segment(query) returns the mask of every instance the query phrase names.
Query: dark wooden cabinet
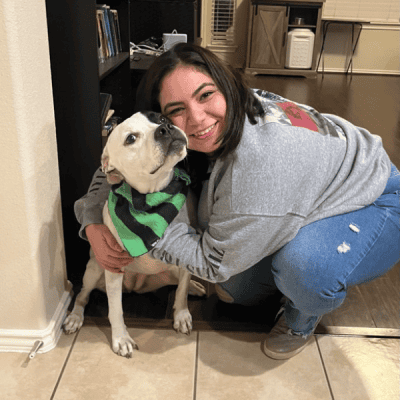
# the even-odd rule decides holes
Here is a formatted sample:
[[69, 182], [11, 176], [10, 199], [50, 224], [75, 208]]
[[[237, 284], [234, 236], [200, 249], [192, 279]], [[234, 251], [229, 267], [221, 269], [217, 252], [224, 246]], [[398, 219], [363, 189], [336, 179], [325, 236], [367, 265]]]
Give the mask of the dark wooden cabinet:
[[94, 173], [99, 166], [102, 149], [100, 98], [100, 92], [110, 93], [113, 97], [111, 107], [120, 118], [127, 118], [133, 111], [133, 100], [131, 94], [129, 44], [130, 35], [129, 30], [130, 0], [109, 0], [97, 2], [118, 10], [122, 45], [122, 53], [102, 64], [98, 61], [98, 47], [95, 0], [70, 0], [58, 1], [46, 0], [46, 6], [53, 92], [60, 179], [64, 234], [68, 276], [71, 281], [79, 281], [84, 272], [89, 250], [89, 244], [78, 237], [79, 226], [74, 215], [74, 202], [86, 193]]
[[[299, 0], [251, 0], [250, 5], [247, 52], [245, 72], [251, 74], [303, 75], [309, 77], [316, 77], [316, 73], [317, 57], [320, 44], [320, 36], [322, 7], [324, 0], [309, 0], [305, 1]], [[315, 36], [313, 47], [312, 64], [311, 69], [295, 69], [285, 68], [289, 32], [296, 28], [306, 28], [311, 30]], [[303, 25], [296, 25], [296, 18], [302, 18]]]

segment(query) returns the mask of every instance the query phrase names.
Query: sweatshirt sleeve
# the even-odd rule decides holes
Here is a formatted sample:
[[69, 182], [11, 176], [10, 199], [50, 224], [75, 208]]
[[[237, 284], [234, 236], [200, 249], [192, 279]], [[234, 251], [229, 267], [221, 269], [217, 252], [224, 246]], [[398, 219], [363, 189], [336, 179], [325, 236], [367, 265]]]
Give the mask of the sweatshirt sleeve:
[[167, 263], [175, 264], [194, 275], [211, 282], [222, 282], [227, 280], [232, 276], [242, 272], [253, 266], [263, 258], [275, 252], [295, 236], [302, 220], [301, 216], [273, 217], [255, 216], [244, 214], [218, 213], [218, 204], [214, 204], [216, 211], [212, 214], [209, 225], [202, 235], [197, 234], [194, 229], [184, 223], [171, 223], [164, 235], [151, 252], [152, 256]]
[[87, 240], [85, 229], [89, 224], [103, 224], [102, 210], [108, 197], [111, 186], [107, 181], [104, 173], [99, 168], [94, 175], [87, 194], [75, 202], [74, 207], [74, 211], [77, 219], [81, 226], [79, 232], [79, 236], [83, 239]]

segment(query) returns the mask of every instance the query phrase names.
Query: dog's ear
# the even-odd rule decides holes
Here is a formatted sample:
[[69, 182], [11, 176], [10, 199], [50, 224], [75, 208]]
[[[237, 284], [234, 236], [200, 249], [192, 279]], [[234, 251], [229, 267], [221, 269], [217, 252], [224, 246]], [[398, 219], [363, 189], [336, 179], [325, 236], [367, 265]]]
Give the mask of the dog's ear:
[[105, 147], [105, 149], [102, 155], [101, 160], [102, 171], [106, 174], [107, 182], [113, 185], [114, 184], [118, 184], [124, 180], [124, 178], [120, 172], [113, 166], [110, 163], [108, 154]]

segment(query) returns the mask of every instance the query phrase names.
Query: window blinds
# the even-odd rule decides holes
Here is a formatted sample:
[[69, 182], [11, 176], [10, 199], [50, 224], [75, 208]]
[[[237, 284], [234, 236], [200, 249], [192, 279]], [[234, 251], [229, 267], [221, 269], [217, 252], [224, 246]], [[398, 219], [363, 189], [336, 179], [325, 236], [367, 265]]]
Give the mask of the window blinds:
[[399, 0], [325, 0], [323, 11], [323, 18], [325, 19], [334, 18], [346, 20], [357, 20], [369, 22], [386, 23], [400, 23], [400, 4]]
[[211, 44], [217, 45], [219, 44], [230, 45], [234, 44], [234, 26], [236, 7], [236, 0], [212, 0], [212, 12], [211, 35]]

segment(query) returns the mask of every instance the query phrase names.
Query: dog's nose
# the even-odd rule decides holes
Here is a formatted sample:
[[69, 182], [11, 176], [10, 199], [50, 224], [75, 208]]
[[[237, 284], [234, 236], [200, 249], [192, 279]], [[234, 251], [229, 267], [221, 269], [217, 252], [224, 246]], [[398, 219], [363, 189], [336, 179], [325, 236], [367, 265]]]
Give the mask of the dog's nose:
[[170, 138], [171, 138], [171, 132], [173, 129], [173, 125], [169, 123], [168, 124], [164, 124], [158, 127], [155, 132], [155, 140], [164, 140]]

